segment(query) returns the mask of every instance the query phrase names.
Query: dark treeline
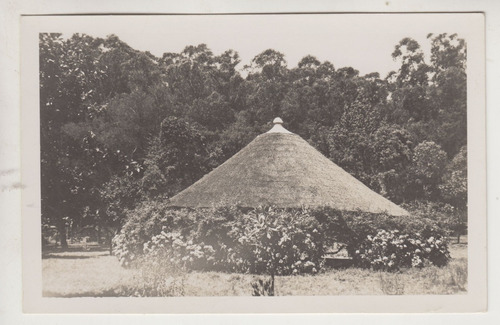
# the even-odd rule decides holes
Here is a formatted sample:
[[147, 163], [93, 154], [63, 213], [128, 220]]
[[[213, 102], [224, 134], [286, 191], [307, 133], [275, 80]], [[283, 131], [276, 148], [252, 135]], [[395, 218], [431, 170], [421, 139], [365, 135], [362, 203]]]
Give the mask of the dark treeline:
[[126, 211], [147, 200], [168, 198], [191, 184], [240, 150], [259, 134], [268, 130], [274, 117], [280, 116], [289, 130], [300, 135], [326, 156], [374, 190], [398, 204], [423, 204], [464, 211], [467, 203], [466, 96], [466, 44], [455, 35], [427, 35], [432, 47], [430, 58], [425, 58], [418, 43], [406, 37], [396, 45], [391, 57], [399, 63], [399, 69], [382, 78], [377, 72], [362, 76], [352, 67], [337, 68], [330, 62], [321, 62], [308, 54], [293, 68], [288, 67], [284, 54], [272, 49], [260, 53], [245, 68], [245, 77], [235, 68], [240, 62], [237, 52], [230, 50], [215, 56], [206, 45], [188, 46], [180, 53], [165, 53], [160, 59], [148, 52], [136, 51], [114, 35], [104, 39], [78, 34], [66, 39], [57, 34], [40, 34], [40, 101], [42, 210], [43, 224], [56, 226], [62, 231], [69, 224], [77, 227], [94, 226], [103, 229], [115, 229], [121, 225]]

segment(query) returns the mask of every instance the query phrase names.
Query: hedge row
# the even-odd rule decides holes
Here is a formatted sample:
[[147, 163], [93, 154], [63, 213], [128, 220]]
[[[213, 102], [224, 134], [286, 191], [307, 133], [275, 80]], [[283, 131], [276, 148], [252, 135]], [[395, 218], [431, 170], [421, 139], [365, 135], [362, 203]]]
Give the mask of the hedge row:
[[[114, 252], [123, 266], [131, 266], [144, 259], [188, 270], [214, 270], [219, 271], [279, 275], [315, 273], [321, 269], [325, 252], [336, 243], [344, 243], [357, 266], [377, 269], [396, 270], [402, 267], [422, 267], [426, 261], [436, 265], [445, 265], [449, 258], [447, 246], [440, 229], [428, 219], [357, 213], [346, 213], [328, 208], [318, 209], [286, 209], [264, 208], [245, 210], [234, 207], [226, 207], [198, 210], [172, 210], [162, 203], [148, 202], [129, 212], [128, 220], [121, 231], [114, 239]], [[424, 242], [430, 245], [422, 246]]]

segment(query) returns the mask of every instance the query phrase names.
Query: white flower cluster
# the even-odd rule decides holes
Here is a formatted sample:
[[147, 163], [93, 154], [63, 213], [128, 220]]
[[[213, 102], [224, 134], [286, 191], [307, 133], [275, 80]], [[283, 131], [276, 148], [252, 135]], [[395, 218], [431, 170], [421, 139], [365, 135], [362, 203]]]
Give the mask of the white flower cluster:
[[398, 230], [389, 231], [381, 230], [374, 236], [368, 236], [359, 249], [356, 249], [354, 259], [361, 265], [375, 269], [392, 271], [404, 267], [423, 267], [426, 261], [436, 265], [445, 265], [449, 258], [449, 254], [446, 242], [441, 239], [434, 236], [423, 238], [418, 232], [413, 236], [406, 234], [401, 234]]

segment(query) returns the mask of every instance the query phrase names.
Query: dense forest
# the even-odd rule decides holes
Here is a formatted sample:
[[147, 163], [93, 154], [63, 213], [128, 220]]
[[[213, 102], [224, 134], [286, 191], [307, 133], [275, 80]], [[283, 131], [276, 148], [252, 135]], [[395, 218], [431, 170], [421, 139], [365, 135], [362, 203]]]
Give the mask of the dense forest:
[[[45, 229], [57, 227], [62, 233], [90, 227], [112, 232], [120, 228], [127, 213], [145, 201], [165, 200], [185, 188], [222, 163], [271, 126], [273, 118], [279, 116], [284, 120], [286, 128], [302, 137], [327, 157], [377, 192], [408, 209], [432, 213], [445, 211], [454, 220], [463, 223], [467, 202], [466, 43], [456, 35], [429, 34], [427, 38], [431, 45], [430, 57], [425, 57], [419, 44], [411, 38], [405, 38], [395, 45], [392, 57], [400, 67], [383, 78], [376, 72], [361, 76], [354, 67], [336, 67], [330, 61], [321, 62], [312, 55], [305, 55], [295, 67], [288, 67], [284, 54], [274, 49], [265, 50], [240, 70], [238, 53], [230, 49], [217, 56], [204, 44], [188, 46], [180, 53], [166, 53], [161, 57], [135, 50], [113, 35], [103, 39], [77, 33], [66, 39], [59, 34], [40, 34], [40, 110], [42, 225]], [[61, 246], [68, 245], [63, 235]]]

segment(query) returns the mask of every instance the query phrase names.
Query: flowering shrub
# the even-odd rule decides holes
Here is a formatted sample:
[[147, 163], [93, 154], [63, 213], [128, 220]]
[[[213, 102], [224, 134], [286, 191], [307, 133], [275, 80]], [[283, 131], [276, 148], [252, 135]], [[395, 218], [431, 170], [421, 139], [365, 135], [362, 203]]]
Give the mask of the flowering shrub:
[[134, 210], [127, 211], [127, 221], [123, 226], [121, 230], [113, 239], [113, 254], [117, 256], [122, 266], [127, 267], [131, 266], [137, 258], [143, 255], [144, 244], [152, 239], [152, 237], [159, 234], [166, 229], [181, 229], [183, 234], [190, 231], [195, 223], [193, 213], [186, 210], [181, 210], [175, 211], [169, 208], [166, 203], [154, 201], [148, 201], [135, 208]]
[[393, 270], [403, 267], [420, 267], [427, 261], [436, 265], [445, 265], [450, 257], [443, 239], [443, 233], [434, 223], [422, 218], [396, 217], [356, 212], [342, 212], [328, 208], [318, 209], [282, 209], [264, 208], [245, 210], [234, 207], [221, 207], [212, 209], [194, 210], [183, 209], [173, 210], [163, 203], [150, 202], [128, 212], [128, 221], [113, 241], [114, 252], [123, 266], [131, 266], [143, 256], [139, 263], [144, 264], [144, 258], [156, 265], [187, 270], [202, 270], [277, 275], [302, 274], [313, 274], [321, 271], [324, 252], [335, 243], [343, 243], [357, 265], [376, 269]]
[[[270, 209], [249, 212], [237, 215], [235, 219], [229, 220], [216, 213], [212, 213], [203, 216], [204, 221], [200, 223], [198, 228], [187, 236], [183, 236], [178, 232], [167, 232], [163, 231], [144, 244], [143, 251], [145, 258], [152, 260], [165, 260], [187, 270], [218, 270], [262, 274], [280, 275], [289, 274], [316, 273], [320, 270], [323, 251], [323, 247], [318, 222], [313, 218], [298, 212], [292, 213], [281, 210], [274, 210]], [[206, 227], [205, 223], [209, 223], [211, 227]]]
[[137, 256], [133, 247], [131, 247], [131, 242], [127, 240], [127, 236], [123, 231], [115, 236], [112, 240], [113, 249], [113, 253], [118, 259], [122, 267], [126, 267], [131, 266], [132, 262]]
[[[123, 266], [130, 266], [141, 256], [151, 261], [157, 260], [168, 261], [177, 267], [188, 270], [211, 270], [263, 274], [290, 274], [315, 273], [320, 270], [325, 243], [324, 231], [318, 221], [305, 210], [291, 211], [280, 209], [260, 209], [243, 212], [234, 208], [217, 208], [217, 209], [201, 211], [175, 210], [164, 211], [162, 216], [156, 213], [151, 214], [152, 219], [132, 218], [114, 239], [114, 252]], [[160, 225], [162, 230], [157, 230]], [[149, 233], [149, 239], [145, 239]]]
[[191, 240], [186, 241], [184, 237], [179, 233], [175, 232], [167, 232], [162, 231], [160, 234], [152, 237], [151, 241], [144, 244], [144, 250], [145, 258], [153, 261], [158, 260], [162, 260], [170, 263], [183, 269], [192, 270], [198, 270], [209, 269], [212, 264], [213, 264], [215, 251], [212, 246], [201, 243], [200, 244], [196, 244]]
[[375, 236], [379, 231], [384, 230], [387, 232], [398, 230], [400, 234], [420, 234], [416, 237], [428, 238], [432, 237], [439, 238], [445, 237], [447, 233], [443, 229], [439, 223], [433, 220], [420, 215], [402, 216], [392, 216], [385, 214], [374, 214], [358, 212], [344, 212], [341, 217], [345, 220], [344, 232], [348, 235], [342, 238], [344, 243], [348, 246], [347, 248], [351, 256], [355, 256], [355, 251], [365, 244], [367, 236]]
[[321, 227], [317, 220], [308, 214], [306, 210], [292, 212], [281, 210], [268, 209], [264, 210], [251, 211], [243, 216], [243, 224], [233, 229], [232, 234], [238, 243], [229, 255], [230, 261], [235, 264], [233, 268], [259, 274], [265, 273], [273, 275], [283, 275], [309, 273], [317, 273], [322, 266], [322, 257], [324, 253], [324, 236], [320, 231]]
[[417, 232], [414, 237], [407, 234], [401, 234], [398, 230], [390, 231], [381, 230], [374, 236], [368, 235], [366, 239], [355, 252], [354, 257], [355, 262], [358, 266], [380, 270], [394, 271], [404, 267], [423, 267], [427, 261], [434, 265], [441, 266], [446, 265], [450, 257], [446, 241], [441, 237], [426, 237]]

